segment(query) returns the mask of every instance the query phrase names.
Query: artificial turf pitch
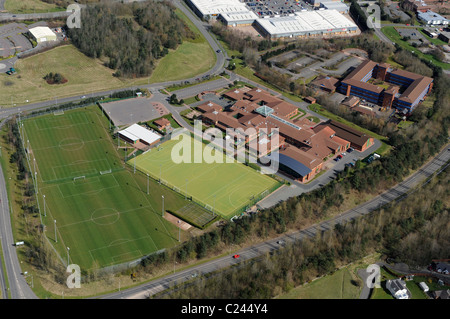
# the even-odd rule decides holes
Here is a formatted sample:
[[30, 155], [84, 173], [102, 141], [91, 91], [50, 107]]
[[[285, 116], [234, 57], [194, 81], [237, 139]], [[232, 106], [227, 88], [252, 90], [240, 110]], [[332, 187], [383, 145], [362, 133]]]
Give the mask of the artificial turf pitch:
[[[200, 143], [204, 153], [206, 145], [200, 141], [195, 140], [184, 132], [180, 137], [161, 144], [160, 146], [129, 160], [128, 164], [149, 175], [157, 180], [161, 179], [166, 184], [181, 193], [204, 206], [208, 207], [225, 218], [230, 218], [239, 213], [263, 194], [267, 195], [282, 184], [267, 175], [259, 173], [252, 168], [236, 161], [229, 163], [223, 153], [221, 161], [210, 163], [203, 161], [197, 164], [194, 159], [194, 143]], [[173, 154], [172, 149], [186, 137], [191, 145], [191, 161], [180, 163], [172, 157], [177, 156], [178, 146]]]
[[174, 246], [178, 243], [178, 228], [162, 218], [162, 196], [165, 196], [165, 209], [176, 211], [188, 205], [183, 197], [140, 174], [135, 174], [123, 162], [124, 150], [119, 149], [109, 134], [107, 120], [97, 106], [66, 111], [61, 115], [50, 114], [24, 120], [21, 130], [24, 147], [28, 150], [29, 164], [33, 177], [37, 176], [37, 195], [42, 221], [45, 226], [45, 233], [63, 261], [77, 264], [84, 270], [109, 266], [129, 262], [162, 249]]

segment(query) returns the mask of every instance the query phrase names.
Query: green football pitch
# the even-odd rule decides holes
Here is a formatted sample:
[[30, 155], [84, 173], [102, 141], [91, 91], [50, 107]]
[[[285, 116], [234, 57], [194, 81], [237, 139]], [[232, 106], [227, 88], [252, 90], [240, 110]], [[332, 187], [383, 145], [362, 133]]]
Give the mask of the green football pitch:
[[[247, 166], [236, 161], [229, 162], [223, 153], [217, 157], [218, 161], [211, 163], [204, 161], [196, 164], [194, 158], [195, 148], [194, 143], [201, 143], [202, 154], [206, 154], [205, 149], [206, 145], [200, 141], [195, 140], [184, 132], [178, 139], [176, 138], [162, 144], [158, 147], [129, 160], [128, 164], [143, 172], [164, 183], [180, 193], [190, 197], [195, 201], [221, 215], [225, 218], [230, 218], [239, 213], [249, 205], [267, 195], [282, 184], [267, 175], [262, 174]], [[183, 138], [191, 145], [190, 160], [180, 163], [172, 158], [178, 155], [178, 147], [174, 148]]]
[[53, 245], [63, 261], [78, 264], [82, 270], [111, 266], [136, 260], [144, 256], [178, 244], [178, 228], [162, 217], [162, 195], [165, 199], [164, 210], [177, 211], [188, 205], [184, 197], [161, 185], [141, 174], [135, 173], [123, 162], [125, 151], [120, 149], [108, 132], [108, 122], [97, 106], [67, 111], [60, 115], [50, 114], [23, 120], [21, 127], [22, 140], [28, 152], [28, 161], [33, 177], [37, 177], [37, 195], [42, 221], [45, 226], [45, 234]]

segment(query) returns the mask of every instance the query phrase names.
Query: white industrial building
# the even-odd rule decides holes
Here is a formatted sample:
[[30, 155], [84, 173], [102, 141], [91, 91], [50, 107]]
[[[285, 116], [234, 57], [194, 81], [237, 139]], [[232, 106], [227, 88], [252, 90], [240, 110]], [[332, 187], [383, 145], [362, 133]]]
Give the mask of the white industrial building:
[[442, 16], [432, 11], [428, 10], [427, 12], [417, 12], [417, 16], [419, 20], [423, 23], [427, 25], [447, 25], [449, 24], [449, 20]]
[[243, 3], [238, 0], [188, 0], [187, 3], [192, 10], [202, 19], [216, 19], [220, 14], [224, 15], [232, 13], [241, 13], [251, 12], [244, 2]]
[[157, 143], [161, 140], [162, 136], [143, 127], [137, 124], [134, 124], [129, 127], [125, 129], [118, 132], [120, 137], [128, 142], [135, 145], [138, 141], [151, 146]]
[[356, 33], [358, 29], [356, 24], [340, 13], [336, 10], [317, 10], [313, 11], [296, 12], [295, 15], [279, 17], [268, 17], [256, 20], [255, 25], [259, 32], [269, 38], [284, 38], [320, 36], [329, 35], [343, 35], [351, 33]]
[[51, 41], [55, 41], [57, 40], [57, 36], [49, 27], [43, 26], [40, 26], [29, 29], [29, 31], [32, 36], [36, 41], [38, 43], [46, 42]]

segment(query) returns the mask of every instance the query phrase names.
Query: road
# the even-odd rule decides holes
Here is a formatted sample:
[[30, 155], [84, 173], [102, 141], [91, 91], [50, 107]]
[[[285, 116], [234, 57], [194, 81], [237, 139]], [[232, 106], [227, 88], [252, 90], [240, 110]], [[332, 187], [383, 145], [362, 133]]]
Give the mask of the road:
[[[2, 294], [3, 298], [7, 298], [10, 292], [12, 299], [36, 299], [35, 295], [27, 283], [25, 278], [22, 274], [20, 264], [17, 256], [16, 249], [21, 249], [14, 246], [15, 242], [13, 237], [9, 204], [6, 185], [1, 165], [0, 166], [0, 225], [1, 245], [4, 259], [1, 268], [0, 266]], [[7, 286], [3, 264], [5, 265], [9, 286], [9, 290], [6, 289]], [[0, 125], [0, 131], [4, 123], [3, 121]]]

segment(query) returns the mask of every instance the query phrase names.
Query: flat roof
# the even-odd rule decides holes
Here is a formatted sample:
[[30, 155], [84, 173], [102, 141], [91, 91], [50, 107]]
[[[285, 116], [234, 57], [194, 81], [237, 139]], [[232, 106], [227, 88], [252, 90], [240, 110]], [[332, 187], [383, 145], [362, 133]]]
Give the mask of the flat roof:
[[236, 13], [241, 12], [250, 11], [245, 4], [237, 0], [190, 0], [193, 5], [204, 15], [209, 15], [229, 13]]
[[56, 37], [56, 34], [48, 27], [42, 26], [38, 26], [40, 27], [36, 27], [29, 29], [30, 33], [36, 38], [39, 38], [52, 36]]
[[237, 22], [242, 21], [252, 21], [252, 22], [257, 19], [258, 19], [258, 17], [253, 11], [247, 10], [246, 11], [234, 12], [230, 12], [222, 13], [220, 14], [223, 19], [229, 23]]
[[141, 140], [149, 144], [151, 144], [155, 142], [160, 139], [161, 139], [162, 136], [147, 129], [137, 124], [134, 124], [129, 127], [123, 130], [119, 131], [120, 134], [134, 141]]
[[419, 18], [421, 18], [427, 21], [435, 20], [439, 20], [448, 21], [446, 18], [430, 10], [426, 11], [428, 12], [420, 12], [420, 11], [417, 13]]
[[357, 28], [356, 24], [351, 21], [336, 10], [317, 10], [313, 11], [297, 12], [292, 16], [256, 19], [257, 23], [271, 35], [288, 34], [311, 32], [330, 31], [338, 29], [345, 31], [351, 28]]

